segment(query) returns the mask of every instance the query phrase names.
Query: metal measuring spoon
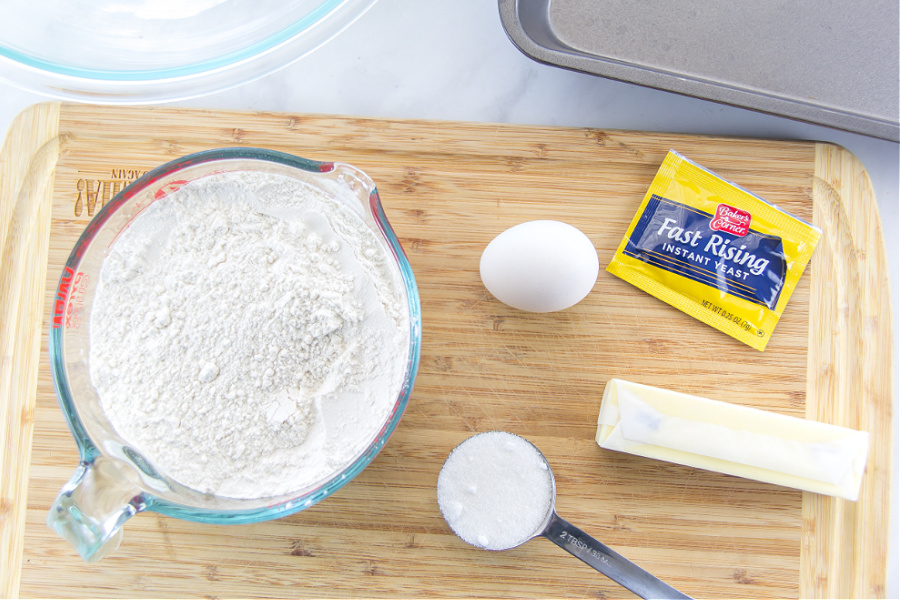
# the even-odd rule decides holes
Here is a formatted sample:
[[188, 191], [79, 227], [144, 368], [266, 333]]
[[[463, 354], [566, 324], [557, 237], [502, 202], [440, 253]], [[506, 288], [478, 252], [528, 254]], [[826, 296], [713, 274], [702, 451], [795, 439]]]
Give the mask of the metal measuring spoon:
[[470, 437], [452, 451], [442, 467], [438, 480], [438, 499], [442, 515], [456, 535], [471, 545], [487, 550], [505, 550], [513, 548], [539, 536], [543, 536], [624, 587], [643, 598], [662, 599], [686, 599], [690, 598], [638, 566], [562, 518], [555, 511], [555, 478], [543, 454], [531, 443], [517, 435], [493, 430]]

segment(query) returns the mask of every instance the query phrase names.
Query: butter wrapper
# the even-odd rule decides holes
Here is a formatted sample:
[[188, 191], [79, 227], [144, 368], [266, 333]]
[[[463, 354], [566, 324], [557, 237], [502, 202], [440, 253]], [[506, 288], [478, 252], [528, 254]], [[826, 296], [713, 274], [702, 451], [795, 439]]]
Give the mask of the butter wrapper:
[[868, 455], [869, 433], [709, 399], [612, 378], [607, 384], [600, 409], [596, 441], [603, 448], [851, 500], [857, 501]]
[[761, 351], [765, 348], [781, 315], [806, 266], [821, 235], [821, 231], [758, 197], [702, 168], [674, 151], [670, 151], [658, 171], [607, 270], [611, 273], [707, 324]]

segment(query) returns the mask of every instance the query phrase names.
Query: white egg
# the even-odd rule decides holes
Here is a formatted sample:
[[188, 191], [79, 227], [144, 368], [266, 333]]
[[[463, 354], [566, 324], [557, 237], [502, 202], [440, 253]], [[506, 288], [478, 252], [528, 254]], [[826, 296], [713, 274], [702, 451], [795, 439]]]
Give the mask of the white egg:
[[481, 257], [480, 272], [483, 283], [490, 293], [504, 303], [517, 309], [534, 312], [551, 312], [566, 309], [581, 301], [593, 288], [599, 273], [599, 260], [596, 250], [588, 237], [575, 227], [562, 222], [550, 220], [538, 220], [519, 224], [501, 233], [488, 244]]

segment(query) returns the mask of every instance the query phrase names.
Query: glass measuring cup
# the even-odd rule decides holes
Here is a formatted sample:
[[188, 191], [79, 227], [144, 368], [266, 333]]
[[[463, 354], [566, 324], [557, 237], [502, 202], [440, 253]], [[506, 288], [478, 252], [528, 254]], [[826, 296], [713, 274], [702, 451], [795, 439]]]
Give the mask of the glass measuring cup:
[[[149, 510], [192, 521], [221, 524], [258, 522], [291, 514], [319, 502], [349, 482], [372, 461], [397, 426], [408, 403], [417, 370], [421, 340], [421, 320], [418, 293], [412, 270], [384, 213], [374, 182], [360, 170], [346, 164], [316, 162], [265, 149], [230, 148], [193, 154], [159, 167], [126, 188], [100, 210], [77, 242], [65, 266], [56, 291], [49, 333], [50, 363], [57, 397], [79, 449], [80, 463], [71, 479], [62, 489], [48, 516], [48, 525], [71, 543], [85, 560], [98, 560], [116, 548], [121, 540], [123, 523], [139, 512]], [[178, 483], [155, 466], [115, 430], [104, 412], [90, 376], [90, 335], [92, 302], [102, 264], [110, 245], [143, 209], [186, 183], [216, 173], [247, 170], [258, 171], [292, 177], [326, 193], [359, 217], [383, 246], [398, 295], [402, 297], [401, 311], [408, 313], [409, 332], [402, 385], [390, 413], [363, 444], [363, 450], [327, 477], [281, 496], [239, 499], [199, 492]]]
[[690, 598], [646, 571], [557, 515], [554, 507], [556, 490], [553, 474], [543, 454], [531, 443], [517, 435], [500, 431], [490, 431], [471, 436], [451, 452], [440, 472], [438, 482], [438, 499], [441, 512], [450, 527], [461, 539], [479, 548], [491, 550], [509, 550], [537, 537], [543, 536], [624, 587], [643, 598], [685, 599]]

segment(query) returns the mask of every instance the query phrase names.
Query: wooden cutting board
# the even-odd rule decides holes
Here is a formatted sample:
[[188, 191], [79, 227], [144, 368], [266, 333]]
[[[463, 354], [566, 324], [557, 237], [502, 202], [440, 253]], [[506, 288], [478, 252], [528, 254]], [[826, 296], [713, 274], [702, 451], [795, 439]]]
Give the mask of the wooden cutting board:
[[[475, 550], [453, 536], [439, 514], [434, 491], [439, 468], [453, 446], [476, 432], [501, 428], [523, 435], [545, 452], [557, 477], [558, 513], [666, 581], [697, 598], [874, 597], [884, 595], [890, 484], [891, 361], [889, 289], [880, 222], [867, 174], [852, 154], [828, 144], [560, 128], [158, 108], [117, 108], [51, 103], [32, 107], [14, 122], [0, 157], [0, 317], [2, 321], [0, 555], [3, 595], [70, 597], [633, 597], [543, 538], [502, 553]], [[384, 450], [360, 476], [320, 505], [278, 521], [242, 526], [204, 526], [145, 512], [128, 521], [120, 550], [98, 563], [86, 564], [44, 525], [48, 507], [77, 464], [76, 451], [54, 396], [47, 356], [45, 321], [63, 261], [93, 213], [130, 179], [160, 164], [193, 151], [236, 145], [262, 146], [313, 159], [348, 161], [372, 175], [417, 278], [424, 317], [421, 365], [408, 411]], [[585, 231], [606, 266], [667, 150], [675, 150], [824, 229], [824, 236], [765, 353], [752, 350], [602, 271], [591, 295], [571, 310], [543, 315], [518, 312], [494, 300], [479, 282], [478, 261], [485, 244], [510, 225], [537, 218], [562, 219]], [[612, 376], [871, 432], [871, 450], [861, 498], [855, 503], [598, 449], [593, 439], [603, 387]]]

